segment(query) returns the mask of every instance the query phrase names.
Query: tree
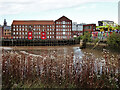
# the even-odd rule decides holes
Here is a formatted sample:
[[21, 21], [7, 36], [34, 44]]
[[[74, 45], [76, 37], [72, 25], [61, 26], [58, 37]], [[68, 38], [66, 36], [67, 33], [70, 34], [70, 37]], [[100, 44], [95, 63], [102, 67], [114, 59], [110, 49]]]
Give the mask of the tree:
[[113, 32], [107, 39], [107, 41], [108, 45], [112, 47], [112, 48], [116, 48], [120, 49], [120, 34]]
[[89, 42], [93, 39], [91, 39], [91, 34], [89, 32], [85, 32], [83, 36], [82, 37], [83, 41], [88, 42]]

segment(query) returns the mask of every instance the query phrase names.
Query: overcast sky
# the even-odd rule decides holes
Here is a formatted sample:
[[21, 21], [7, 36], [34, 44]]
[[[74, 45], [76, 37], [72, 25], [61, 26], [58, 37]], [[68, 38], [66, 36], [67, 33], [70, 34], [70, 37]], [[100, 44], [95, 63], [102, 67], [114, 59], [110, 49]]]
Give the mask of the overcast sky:
[[8, 25], [11, 25], [13, 20], [55, 20], [64, 15], [66, 16], [74, 22], [81, 23], [95, 23], [97, 24], [99, 20], [111, 20], [117, 23], [118, 23], [118, 1], [120, 0], [0, 0], [0, 24], [4, 25], [3, 24], [4, 19], [6, 19], [8, 23]]

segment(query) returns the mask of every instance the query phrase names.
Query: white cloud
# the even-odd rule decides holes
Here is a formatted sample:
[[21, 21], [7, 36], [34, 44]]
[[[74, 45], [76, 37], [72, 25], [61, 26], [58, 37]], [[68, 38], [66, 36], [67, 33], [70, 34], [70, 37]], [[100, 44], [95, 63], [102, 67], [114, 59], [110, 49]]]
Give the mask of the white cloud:
[[[38, 12], [46, 10], [58, 9], [62, 8], [66, 8], [76, 6], [84, 3], [91, 2], [111, 2], [120, 1], [118, 0], [0, 0], [0, 15], [16, 14], [18, 14], [24, 12], [34, 12], [38, 11]], [[90, 8], [94, 8], [97, 6], [93, 6]], [[84, 8], [86, 7], [81, 7]]]

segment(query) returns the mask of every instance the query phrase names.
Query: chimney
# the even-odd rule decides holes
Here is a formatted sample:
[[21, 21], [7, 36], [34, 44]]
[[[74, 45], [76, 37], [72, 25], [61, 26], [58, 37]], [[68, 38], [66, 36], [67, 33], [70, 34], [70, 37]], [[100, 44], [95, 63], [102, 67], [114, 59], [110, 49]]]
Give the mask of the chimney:
[[4, 25], [2, 26], [7, 26], [7, 23], [5, 18], [4, 20]]

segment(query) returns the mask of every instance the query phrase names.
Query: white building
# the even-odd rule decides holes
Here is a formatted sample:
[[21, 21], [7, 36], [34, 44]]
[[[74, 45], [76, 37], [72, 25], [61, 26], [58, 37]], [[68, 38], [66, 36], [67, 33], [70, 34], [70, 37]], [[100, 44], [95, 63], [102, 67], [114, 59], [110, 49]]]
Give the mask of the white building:
[[120, 25], [120, 0], [118, 3], [118, 25]]
[[72, 25], [72, 31], [76, 31], [77, 29], [77, 22], [73, 22]]

